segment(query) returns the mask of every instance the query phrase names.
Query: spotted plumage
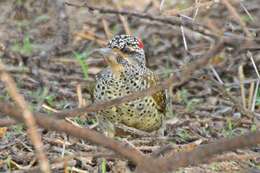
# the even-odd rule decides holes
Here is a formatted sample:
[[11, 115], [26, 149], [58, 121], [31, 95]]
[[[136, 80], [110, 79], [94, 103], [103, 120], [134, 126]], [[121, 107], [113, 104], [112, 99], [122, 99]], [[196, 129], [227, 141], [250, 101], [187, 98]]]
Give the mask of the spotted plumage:
[[[112, 49], [116, 52], [120, 51], [123, 54], [114, 54], [113, 58], [113, 63], [108, 63], [108, 67], [102, 70], [96, 77], [96, 84], [94, 94], [94, 98], [95, 102], [105, 101], [124, 96], [150, 87], [157, 84], [158, 78], [151, 70], [146, 67], [145, 62], [145, 56], [143, 48], [143, 43], [138, 39], [132, 36], [126, 35], [116, 35], [108, 44], [108, 48]], [[131, 127], [150, 132], [159, 128], [165, 115], [166, 106], [165, 99], [165, 91], [161, 91], [149, 96], [148, 96], [112, 107], [101, 111], [98, 114], [103, 117], [114, 123], [121, 123]], [[123, 59], [122, 56], [126, 56]]]

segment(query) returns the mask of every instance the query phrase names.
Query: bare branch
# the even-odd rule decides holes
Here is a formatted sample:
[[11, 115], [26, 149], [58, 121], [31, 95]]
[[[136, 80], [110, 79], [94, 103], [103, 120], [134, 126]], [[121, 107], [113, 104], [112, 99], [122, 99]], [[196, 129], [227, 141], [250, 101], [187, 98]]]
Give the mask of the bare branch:
[[[82, 139], [89, 141], [96, 144], [101, 145], [114, 151], [137, 164], [139, 172], [146, 173], [168, 172], [176, 169], [180, 167], [191, 165], [198, 165], [196, 164], [207, 162], [208, 159], [217, 154], [220, 154], [226, 151], [234, 150], [247, 147], [251, 147], [256, 145], [260, 143], [260, 131], [258, 131], [233, 138], [221, 139], [209, 144], [199, 146], [193, 150], [188, 152], [173, 153], [166, 157], [154, 159], [153, 156], [149, 157], [143, 155], [137, 150], [128, 146], [128, 147], [116, 141], [90, 129], [77, 127], [70, 124], [62, 120], [57, 120], [46, 115], [41, 113], [35, 113], [35, 119], [38, 125], [49, 130], [53, 130], [59, 132], [64, 132], [69, 135]], [[16, 109], [15, 107], [9, 104], [0, 101], [0, 112], [10, 116], [22, 122], [23, 118], [20, 113], [21, 110]]]
[[37, 126], [34, 118], [32, 113], [31, 113], [25, 100], [22, 95], [19, 94], [17, 90], [16, 85], [14, 81], [10, 75], [5, 71], [5, 67], [0, 60], [0, 78], [4, 83], [9, 94], [16, 103], [21, 110], [23, 119], [21, 120], [24, 121], [28, 128], [28, 136], [31, 140], [35, 148], [37, 156], [39, 160], [41, 171], [45, 173], [49, 173], [50, 171], [48, 160], [43, 150], [43, 144], [41, 140], [40, 134], [38, 134], [37, 130]]
[[146, 19], [163, 23], [174, 26], [184, 26], [191, 29], [204, 35], [209, 36], [216, 39], [218, 37], [216, 33], [215, 35], [208, 27], [201, 24], [195, 23], [194, 21], [186, 20], [181, 20], [180, 18], [172, 16], [169, 18], [168, 16], [168, 18], [164, 16], [155, 16], [150, 14], [144, 13], [134, 12], [130, 11], [118, 10], [106, 8], [101, 8], [89, 5], [88, 3], [80, 4], [82, 5], [75, 4], [68, 2], [64, 2], [67, 4], [65, 5], [76, 7], [78, 8], [83, 7], [87, 8], [90, 11], [98, 11], [99, 13], [106, 14], [112, 14], [123, 15], [131, 17], [136, 17]]
[[246, 34], [249, 38], [250, 37], [252, 36], [248, 29], [247, 28], [245, 23], [241, 18], [236, 10], [231, 4], [228, 0], [222, 0], [222, 2], [226, 7], [234, 18], [238, 21], [241, 26], [243, 30]]
[[[139, 151], [134, 148], [129, 147], [122, 144], [93, 130], [90, 129], [77, 127], [73, 125], [62, 120], [58, 120], [51, 117], [45, 114], [39, 113], [34, 113], [34, 117], [37, 124], [42, 127], [49, 130], [53, 130], [59, 132], [64, 132], [69, 135], [82, 139], [89, 141], [95, 144], [101, 145], [114, 151], [128, 159], [134, 162], [134, 163], [143, 167], [142, 165], [149, 165], [144, 162], [152, 163], [155, 162], [154, 160], [142, 155]], [[10, 104], [0, 101], [0, 112], [10, 116], [10, 117], [14, 118], [19, 121], [23, 121], [23, 118], [20, 113], [21, 111]], [[149, 170], [155, 170], [150, 172], [152, 173], [156, 173], [160, 171], [159, 167], [158, 166], [157, 168], [155, 163], [154, 166], [149, 166], [149, 168], [144, 168], [142, 169]]]
[[2, 127], [6, 127], [11, 126], [17, 124], [15, 120], [6, 118], [4, 119], [0, 119], [0, 129]]
[[256, 145], [260, 143], [260, 131], [255, 131], [257, 132], [252, 132], [247, 134], [231, 138], [226, 138], [220, 139], [212, 143], [198, 146], [197, 148], [192, 151], [187, 152], [173, 153], [168, 157], [163, 158], [161, 162], [161, 164], [168, 168], [167, 170], [174, 170], [180, 167], [191, 166], [197, 165], [201, 163], [204, 163], [214, 155], [223, 153], [227, 151], [233, 151], [237, 149], [255, 146]]

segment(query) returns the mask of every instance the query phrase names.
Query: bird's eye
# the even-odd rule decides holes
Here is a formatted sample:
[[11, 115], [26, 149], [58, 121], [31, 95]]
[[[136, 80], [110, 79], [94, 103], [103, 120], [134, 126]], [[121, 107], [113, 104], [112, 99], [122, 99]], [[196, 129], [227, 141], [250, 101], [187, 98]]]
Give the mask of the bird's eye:
[[131, 53], [133, 51], [129, 48], [131, 47], [125, 46], [120, 50], [124, 53]]

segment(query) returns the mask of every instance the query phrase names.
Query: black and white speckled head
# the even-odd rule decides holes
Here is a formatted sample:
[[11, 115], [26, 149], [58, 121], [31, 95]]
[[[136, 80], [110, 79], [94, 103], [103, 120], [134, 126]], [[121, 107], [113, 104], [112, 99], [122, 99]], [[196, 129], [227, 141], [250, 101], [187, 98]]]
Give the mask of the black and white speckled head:
[[115, 35], [108, 44], [108, 47], [114, 49], [114, 48], [119, 49], [122, 53], [127, 54], [130, 59], [138, 64], [143, 65], [145, 65], [145, 61], [144, 46], [141, 40], [133, 36], [129, 35]]

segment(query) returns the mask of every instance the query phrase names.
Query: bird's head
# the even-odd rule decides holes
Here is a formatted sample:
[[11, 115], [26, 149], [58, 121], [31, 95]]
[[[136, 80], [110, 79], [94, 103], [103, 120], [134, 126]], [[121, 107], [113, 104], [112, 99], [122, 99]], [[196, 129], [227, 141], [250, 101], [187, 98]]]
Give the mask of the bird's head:
[[145, 61], [144, 46], [141, 40], [133, 36], [129, 35], [116, 35], [108, 42], [107, 47], [108, 48], [104, 48], [103, 51], [104, 56], [106, 56], [106, 52], [111, 55], [112, 52], [117, 55], [118, 63], [125, 62], [127, 62], [134, 65], [145, 65]]

